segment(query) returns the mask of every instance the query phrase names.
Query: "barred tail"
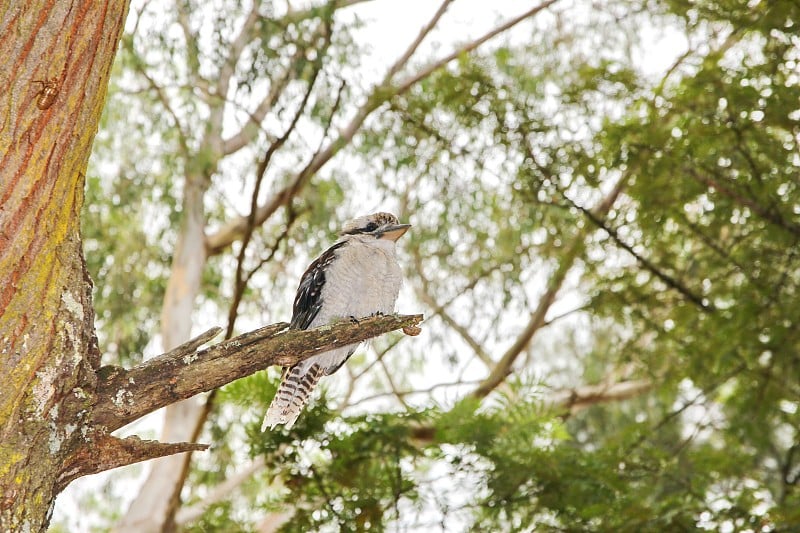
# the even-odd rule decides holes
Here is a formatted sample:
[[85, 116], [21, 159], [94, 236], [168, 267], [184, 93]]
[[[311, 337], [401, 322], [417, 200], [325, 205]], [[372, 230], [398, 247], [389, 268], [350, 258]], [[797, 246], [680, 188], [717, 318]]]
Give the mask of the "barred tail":
[[317, 362], [306, 368], [302, 362], [285, 371], [278, 389], [264, 418], [261, 429], [263, 432], [268, 427], [272, 429], [279, 424], [285, 424], [288, 429], [295, 423], [302, 409], [308, 401], [311, 393], [319, 380], [325, 374], [322, 368]]

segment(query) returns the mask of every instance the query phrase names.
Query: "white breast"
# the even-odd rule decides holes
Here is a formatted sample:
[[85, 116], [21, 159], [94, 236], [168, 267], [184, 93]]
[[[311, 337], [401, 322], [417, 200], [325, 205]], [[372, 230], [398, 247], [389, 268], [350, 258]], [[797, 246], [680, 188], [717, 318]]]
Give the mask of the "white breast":
[[393, 242], [371, 238], [373, 242], [353, 239], [344, 246], [337, 250], [337, 258], [326, 272], [325, 284], [322, 289], [322, 308], [312, 323], [314, 327], [352, 316], [358, 318], [372, 315], [377, 313], [390, 314], [394, 312], [394, 307], [402, 281], [402, 274], [396, 259]]

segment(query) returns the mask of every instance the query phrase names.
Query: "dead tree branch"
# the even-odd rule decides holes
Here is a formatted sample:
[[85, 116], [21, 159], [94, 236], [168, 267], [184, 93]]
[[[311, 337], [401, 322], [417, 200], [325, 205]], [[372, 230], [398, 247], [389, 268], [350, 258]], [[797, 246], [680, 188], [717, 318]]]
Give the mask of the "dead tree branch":
[[148, 460], [184, 452], [206, 450], [210, 445], [204, 444], [183, 442], [177, 443], [165, 443], [149, 440], [143, 440], [135, 436], [124, 438], [114, 437], [102, 431], [92, 431], [86, 438], [87, 445], [79, 447], [65, 462], [57, 481], [59, 492], [72, 481], [80, 477]]

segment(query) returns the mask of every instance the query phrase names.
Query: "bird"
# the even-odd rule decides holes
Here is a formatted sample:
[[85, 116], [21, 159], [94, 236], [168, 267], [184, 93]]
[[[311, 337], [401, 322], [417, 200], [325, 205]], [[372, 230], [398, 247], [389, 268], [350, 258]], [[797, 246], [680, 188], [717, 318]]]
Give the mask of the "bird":
[[[402, 282], [402, 272], [396, 256], [395, 242], [409, 230], [411, 224], [401, 224], [395, 215], [384, 211], [356, 218], [344, 224], [338, 240], [310, 264], [301, 278], [294, 301], [290, 329], [310, 329], [348, 319], [355, 320], [361, 317], [393, 313]], [[283, 424], [288, 430], [293, 426], [319, 380], [337, 371], [355, 351], [359, 342], [318, 354], [283, 369], [281, 381], [263, 420], [261, 431]]]

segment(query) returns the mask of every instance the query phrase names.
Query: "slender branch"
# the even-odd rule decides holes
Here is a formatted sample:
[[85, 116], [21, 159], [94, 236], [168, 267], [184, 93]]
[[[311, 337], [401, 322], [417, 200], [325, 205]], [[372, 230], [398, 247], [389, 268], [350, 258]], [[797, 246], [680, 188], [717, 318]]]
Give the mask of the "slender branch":
[[[298, 46], [296, 52], [291, 56], [289, 64], [280, 77], [271, 81], [269, 92], [259, 103], [252, 113], [248, 112], [249, 121], [230, 137], [223, 141], [223, 155], [229, 155], [239, 150], [253, 141], [260, 130], [260, 124], [278, 100], [290, 81], [294, 80], [301, 69], [296, 68], [297, 63], [307, 55], [308, 48]], [[318, 16], [319, 6], [314, 7], [300, 11], [292, 11], [277, 21], [277, 25], [287, 25], [291, 23], [296, 23], [314, 16]], [[329, 27], [330, 21], [328, 20], [320, 24], [312, 35], [311, 42], [320, 37], [330, 40]], [[330, 7], [337, 11], [354, 5], [373, 0], [344, 0], [333, 3], [329, 3]]]
[[217, 83], [217, 94], [222, 100], [226, 98], [235, 69], [247, 44], [251, 41], [252, 32], [260, 17], [258, 11], [261, 4], [260, 0], [253, 0], [251, 7], [237, 35], [232, 42], [225, 60], [220, 68]]
[[[608, 382], [592, 385], [583, 385], [571, 388], [554, 390], [542, 399], [542, 405], [554, 411], [566, 410], [570, 415], [594, 405], [603, 403], [624, 401], [641, 395], [652, 389], [654, 383], [648, 379], [626, 380], [614, 382]], [[436, 435], [436, 425], [421, 424], [411, 428], [412, 437], [419, 441], [428, 442], [434, 439]], [[464, 385], [469, 382], [462, 383], [444, 383], [430, 388]], [[382, 395], [374, 395], [359, 401], [366, 401], [381, 397]], [[428, 392], [426, 389], [418, 391], [410, 391], [406, 394], [412, 394]]]
[[111, 372], [98, 373], [99, 382], [96, 394], [97, 401], [93, 413], [93, 423], [111, 431], [131, 422], [157, 409], [203, 392], [209, 391], [273, 365], [290, 366], [313, 355], [409, 326], [418, 325], [422, 320], [422, 315], [391, 315], [363, 318], [356, 324], [347, 321], [310, 330], [288, 330], [286, 323], [274, 324], [236, 337], [199, 351], [192, 347], [198, 341], [193, 341], [174, 350], [151, 359], [129, 370], [118, 368]]
[[[775, 209], [770, 209], [761, 205], [754, 200], [738, 193], [730, 187], [725, 186], [722, 182], [711, 177], [711, 173], [709, 168], [709, 174], [704, 175], [696, 171], [696, 169], [688, 166], [683, 169], [695, 180], [716, 191], [720, 194], [727, 197], [740, 205], [750, 209], [757, 215], [766, 221], [775, 225], [791, 233], [796, 236], [800, 236], [800, 225], [795, 224], [785, 220], [781, 214]], [[753, 173], [758, 172], [753, 169]]]
[[398, 72], [406, 65], [424, 39], [433, 29], [444, 14], [453, 0], [444, 0], [438, 9], [428, 23], [422, 27], [416, 39], [412, 42], [401, 56], [390, 67], [385, 76], [383, 85], [387, 84], [394, 76]]
[[562, 389], [547, 397], [545, 403], [554, 407], [567, 409], [571, 414], [596, 404], [614, 401], [620, 401], [635, 397], [653, 388], [653, 382], [647, 379], [622, 381], [614, 383], [603, 383], [595, 385], [588, 385], [567, 389]]
[[[283, 134], [269, 146], [256, 171], [256, 179], [251, 197], [250, 213], [247, 218], [247, 223], [238, 255], [234, 283], [234, 291], [233, 300], [229, 310], [228, 323], [226, 334], [226, 338], [231, 337], [238, 312], [238, 308], [245, 291], [249, 277], [245, 280], [244, 265], [247, 250], [256, 226], [255, 219], [258, 206], [258, 199], [264, 177], [274, 154], [283, 146], [296, 127], [306, 107], [311, 95], [317, 78], [322, 66], [321, 60], [316, 65], [301, 102], [295, 113], [293, 118]], [[330, 39], [323, 48], [327, 48]], [[325, 33], [330, 36], [330, 30]]]
[[688, 409], [708, 399], [714, 392], [730, 380], [742, 372], [747, 369], [747, 364], [743, 363], [724, 375], [720, 376], [713, 382], [701, 390], [692, 398], [686, 401], [679, 407], [674, 409], [666, 414], [648, 431], [642, 431], [640, 436], [626, 448], [629, 453], [634, 451], [648, 439], [660, 434], [661, 429]]
[[472, 393], [473, 397], [482, 398], [486, 396], [505, 380], [507, 376], [511, 373], [513, 364], [531, 340], [537, 331], [544, 326], [546, 314], [549, 310], [568, 273], [583, 250], [583, 242], [577, 239], [566, 252], [560, 264], [549, 280], [547, 289], [540, 298], [537, 307], [531, 315], [529, 322], [514, 342], [506, 351], [486, 378]]
[[634, 250], [633, 246], [624, 241], [615, 228], [612, 227], [590, 210], [579, 205], [564, 195], [567, 200], [586, 215], [587, 219], [597, 227], [604, 230], [618, 246], [633, 256], [640, 265], [646, 270], [657, 277], [669, 287], [677, 291], [703, 311], [708, 313], [714, 311], [714, 306], [705, 300], [700, 296], [694, 293], [685, 285], [659, 268], [656, 264]]
[[242, 264], [243, 258], [242, 254], [238, 259], [234, 293], [228, 312], [228, 322], [225, 331], [225, 339], [229, 339], [233, 334], [235, 323], [238, 317], [238, 309], [245, 290], [253, 276], [272, 260], [279, 249], [281, 244], [288, 236], [297, 219], [297, 215], [290, 205], [286, 222], [274, 243], [270, 248], [268, 253], [262, 257], [256, 265], [240, 278], [239, 267]]
[[[222, 134], [227, 98], [231, 81], [234, 75], [236, 66], [245, 47], [250, 40], [252, 31], [259, 18], [258, 11], [260, 1], [254, 0], [251, 8], [231, 46], [228, 54], [219, 69], [213, 95], [207, 87], [206, 92], [212, 97], [206, 100], [209, 110], [209, 115], [198, 153], [213, 153], [214, 168], [218, 163], [220, 158], [225, 155]], [[186, 39], [189, 56], [189, 62], [193, 78], [204, 81], [203, 86], [208, 86], [200, 74], [200, 67], [198, 57], [199, 52], [196, 39], [197, 35], [191, 33], [189, 22], [189, 15], [185, 10], [182, 2], [178, 2], [178, 18]]]
[[244, 279], [245, 284], [248, 284], [253, 276], [262, 268], [274, 258], [283, 242], [288, 238], [290, 231], [300, 216], [309, 210], [306, 208], [296, 211], [289, 206], [288, 215], [285, 223], [280, 233], [275, 240], [274, 244], [270, 247], [268, 253], [262, 257], [259, 261], [246, 275]]
[[409, 409], [409, 405], [405, 401], [400, 391], [397, 387], [387, 366], [383, 358], [379, 358], [379, 363], [383, 371], [385, 377], [393, 394], [401, 405], [406, 409]]
[[[353, 383], [358, 381], [370, 371], [373, 367], [377, 365], [384, 356], [390, 351], [395, 348], [404, 337], [398, 337], [394, 339], [391, 339], [386, 347], [378, 353], [376, 350], [376, 358], [362, 369], [356, 374], [351, 374], [351, 379]], [[341, 405], [348, 405], [348, 401], [343, 401]], [[350, 393], [345, 397], [349, 400]], [[352, 367], [348, 366], [349, 370]]]
[[[150, 86], [151, 90], [154, 90], [159, 100], [173, 120], [178, 133], [178, 139], [182, 155], [189, 158], [190, 150], [187, 141], [187, 137], [185, 133], [185, 128], [174, 110], [168, 98], [162, 89], [156, 82], [147, 72], [141, 61], [135, 61], [135, 69], [142, 75]], [[131, 44], [131, 53], [133, 53], [133, 47]]]
[[389, 397], [400, 397], [404, 398], [408, 396], [424, 394], [428, 394], [442, 388], [459, 387], [474, 385], [478, 385], [482, 380], [459, 380], [454, 382], [438, 383], [425, 388], [404, 390], [394, 390], [390, 392], [382, 392], [363, 397], [348, 405], [349, 408], [364, 403], [378, 399]]
[[473, 51], [486, 42], [516, 25], [524, 20], [533, 16], [559, 1], [560, 0], [548, 0], [531, 9], [511, 19], [490, 31], [479, 38], [464, 44], [450, 54], [435, 61], [411, 76], [410, 76], [396, 87], [397, 94], [401, 94], [407, 91], [411, 87], [452, 61], [463, 55]]
[[[415, 262], [416, 272], [422, 286], [417, 288], [416, 293], [421, 300], [432, 309], [434, 314], [438, 314], [446, 324], [453, 330], [460, 335], [463, 340], [468, 344], [475, 354], [484, 364], [489, 370], [493, 369], [495, 364], [490, 355], [484, 350], [482, 345], [475, 339], [465, 327], [460, 325], [446, 310], [446, 304], [439, 305], [430, 293], [430, 281], [424, 276], [422, 263], [420, 255], [416, 250], [413, 254]], [[466, 292], [462, 290], [459, 294]]]
[[[616, 401], [621, 401], [635, 397], [651, 389], [654, 384], [649, 378], [639, 380], [630, 380], [592, 385], [585, 385], [569, 388], [555, 390], [544, 398], [542, 404], [554, 410], [565, 409], [572, 414], [578, 411], [600, 403]], [[378, 393], [359, 399], [351, 405], [356, 405], [381, 398], [397, 396], [404, 397], [412, 395], [427, 394], [441, 388], [458, 387], [481, 383], [478, 379], [470, 381], [461, 381], [437, 384], [427, 388], [414, 390], [397, 390], [390, 392]]]
[[[254, 140], [260, 130], [260, 124], [272, 109], [291, 81], [295, 80], [302, 69], [298, 68], [298, 63], [306, 57], [308, 49], [299, 46], [289, 60], [289, 64], [282, 74], [271, 82], [269, 91], [259, 103], [252, 113], [248, 112], [249, 120], [239, 131], [223, 141], [223, 154], [228, 155], [239, 150]], [[328, 21], [323, 21], [316, 29], [311, 40], [313, 41], [321, 37], [325, 39], [322, 49], [317, 51], [318, 57], [317, 61], [321, 62], [324, 57], [323, 51], [330, 45], [331, 33]]]

